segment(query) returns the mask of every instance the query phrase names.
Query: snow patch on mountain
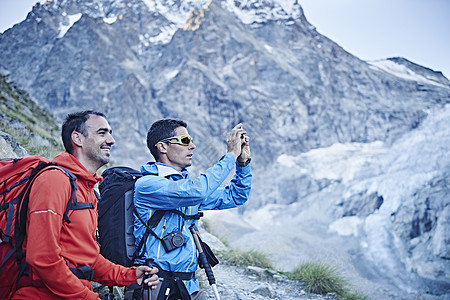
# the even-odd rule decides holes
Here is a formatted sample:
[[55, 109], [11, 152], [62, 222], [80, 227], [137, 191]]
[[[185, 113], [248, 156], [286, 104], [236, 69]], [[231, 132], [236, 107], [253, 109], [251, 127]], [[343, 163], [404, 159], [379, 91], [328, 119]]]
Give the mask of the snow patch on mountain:
[[[262, 1], [248, 0], [241, 1], [227, 0], [221, 1], [222, 6], [239, 17], [243, 23], [247, 24], [258, 23], [262, 23], [268, 20], [285, 20], [290, 18], [297, 19], [303, 14], [302, 10], [299, 4], [293, 1], [287, 0], [278, 0], [274, 1], [266, 0]], [[150, 0], [142, 0], [151, 11], [159, 12], [169, 20], [180, 27], [183, 25], [192, 9], [197, 9], [206, 8], [208, 4], [212, 0], [200, 0], [182, 1], [170, 0], [172, 1]]]
[[[257, 24], [266, 22], [269, 20], [278, 20], [299, 19], [303, 13], [299, 4], [287, 0], [267, 1], [269, 0], [261, 1], [250, 0], [237, 2], [233, 0], [225, 0], [221, 2], [223, 8], [228, 10], [233, 13], [245, 24]], [[169, 42], [177, 29], [182, 28], [191, 13], [193, 9], [208, 9], [208, 4], [212, 1], [208, 0], [178, 1], [143, 0], [150, 11], [159, 13], [172, 23], [171, 24], [160, 28], [161, 32], [158, 36], [153, 37], [147, 41], [156, 44], [165, 44]]]
[[110, 16], [112, 17], [107, 17], [103, 18], [103, 21], [108, 24], [112, 24], [116, 22], [117, 20], [117, 16]]
[[64, 23], [61, 23], [59, 27], [59, 33], [58, 38], [62, 38], [67, 32], [75, 23], [79, 21], [83, 14], [79, 13], [71, 15], [67, 15], [66, 13], [63, 13], [63, 16], [66, 17]]
[[168, 20], [177, 25], [178, 28], [181, 28], [184, 23], [192, 10], [201, 8], [207, 1], [206, 0], [188, 1], [181, 1], [171, 0], [167, 1], [155, 0], [142, 0], [146, 4], [150, 11], [157, 12], [167, 18]]
[[377, 141], [372, 143], [349, 143], [345, 144], [337, 143], [329, 147], [325, 148], [314, 149], [295, 157], [283, 154], [278, 159], [278, 163], [290, 167], [303, 166], [298, 170], [303, 174], [308, 174], [317, 179], [343, 180], [344, 183], [353, 179], [361, 167], [373, 160], [376, 155], [384, 153], [387, 151], [382, 141]]
[[384, 60], [367, 61], [375, 69], [382, 70], [403, 79], [411, 80], [428, 84], [430, 84], [441, 87], [447, 88], [449, 87], [437, 82], [431, 78], [418, 74], [412, 70], [405, 66], [392, 61], [382, 59]]
[[[273, 21], [282, 20], [289, 23], [299, 19], [303, 14], [302, 8], [298, 3], [287, 0], [277, 0], [273, 1], [269, 0], [260, 1], [250, 0], [241, 1], [227, 0], [221, 0], [221, 6], [236, 15], [244, 24], [257, 26], [271, 20]], [[191, 0], [183, 1], [171, 0], [167, 1], [159, 0], [141, 0], [148, 8], [150, 12], [154, 12], [166, 18], [169, 22], [165, 25], [161, 25], [159, 34], [155, 36], [140, 38], [144, 48], [149, 46], [149, 44], [166, 44], [170, 42], [173, 36], [178, 29], [182, 28], [193, 10], [207, 9], [211, 0]], [[97, 0], [89, 3], [85, 3], [85, 7], [90, 9], [82, 12], [92, 17], [98, 17], [103, 18], [104, 23], [111, 24], [117, 22], [118, 16], [114, 14], [110, 15], [113, 10], [116, 14], [126, 6], [130, 7], [132, 3], [125, 3], [120, 0], [108, 5], [104, 0]], [[81, 18], [81, 13], [69, 15], [65, 23], [61, 24], [59, 38], [62, 38], [72, 25]], [[56, 0], [43, 4], [48, 8], [56, 10], [60, 7], [65, 7], [71, 0]]]
[[344, 236], [348, 236], [352, 235], [356, 237], [358, 237], [359, 233], [359, 227], [362, 222], [362, 219], [358, 217], [354, 216], [349, 216], [351, 217], [345, 217], [337, 220], [333, 222], [329, 225], [329, 231], [331, 232], [335, 232], [339, 235]]
[[277, 20], [298, 19], [302, 14], [301, 7], [295, 2], [286, 0], [270, 1], [267, 0], [263, 1], [247, 0], [241, 1], [227, 0], [222, 2], [222, 7], [223, 7], [232, 12], [245, 24], [253, 24], [264, 23], [270, 20]]

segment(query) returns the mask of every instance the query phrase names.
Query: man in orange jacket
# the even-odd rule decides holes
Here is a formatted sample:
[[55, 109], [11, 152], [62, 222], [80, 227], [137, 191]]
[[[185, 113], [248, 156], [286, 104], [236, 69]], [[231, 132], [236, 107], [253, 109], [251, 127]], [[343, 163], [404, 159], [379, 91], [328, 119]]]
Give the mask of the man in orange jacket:
[[103, 114], [91, 110], [68, 115], [62, 127], [62, 137], [66, 151], [55, 157], [53, 161], [76, 176], [77, 189], [76, 194], [77, 208], [68, 212], [67, 216], [70, 222], [63, 220], [71, 190], [68, 177], [58, 169], [50, 169], [38, 176], [31, 190], [27, 222], [27, 234], [24, 244], [24, 249], [28, 266], [28, 275], [21, 278], [14, 299], [99, 299], [98, 293], [93, 292], [91, 285], [92, 280], [105, 285], [116, 285], [123, 286], [142, 281], [145, 273], [151, 277], [144, 282], [153, 288], [158, 284], [157, 269], [144, 266], [127, 268], [110, 262], [100, 254], [96, 239], [97, 217], [97, 200], [93, 186], [103, 178], [96, 176], [96, 171], [109, 161], [111, 146], [115, 143], [111, 128]]

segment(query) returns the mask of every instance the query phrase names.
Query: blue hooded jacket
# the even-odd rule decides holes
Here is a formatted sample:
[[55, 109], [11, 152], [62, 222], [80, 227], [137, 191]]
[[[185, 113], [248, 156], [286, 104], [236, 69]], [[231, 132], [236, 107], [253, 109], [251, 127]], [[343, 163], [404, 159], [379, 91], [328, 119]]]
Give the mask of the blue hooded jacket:
[[[218, 163], [208, 169], [197, 178], [192, 178], [186, 169], [180, 172], [174, 168], [160, 163], [148, 163], [140, 168], [144, 176], [138, 179], [135, 184], [134, 203], [139, 216], [143, 221], [147, 222], [156, 210], [178, 210], [186, 215], [196, 215], [199, 210], [219, 210], [237, 207], [242, 205], [247, 201], [251, 188], [252, 176], [250, 166], [242, 167], [237, 164], [233, 154], [227, 153]], [[199, 222], [191, 219], [185, 220], [178, 214], [167, 212], [153, 230], [156, 235], [161, 238], [174, 231], [181, 230], [186, 241], [185, 245], [168, 252], [166, 252], [160, 240], [151, 235], [147, 239], [145, 256], [135, 262], [141, 265], [147, 257], [153, 258], [160, 269], [176, 272], [194, 272], [198, 269], [197, 250], [192, 235], [189, 230], [190, 224]], [[135, 217], [134, 232], [137, 247], [145, 232], [146, 228], [139, 219]], [[199, 290], [198, 280], [194, 278], [184, 283], [190, 295]], [[236, 173], [228, 186], [221, 185], [233, 169], [236, 166]]]

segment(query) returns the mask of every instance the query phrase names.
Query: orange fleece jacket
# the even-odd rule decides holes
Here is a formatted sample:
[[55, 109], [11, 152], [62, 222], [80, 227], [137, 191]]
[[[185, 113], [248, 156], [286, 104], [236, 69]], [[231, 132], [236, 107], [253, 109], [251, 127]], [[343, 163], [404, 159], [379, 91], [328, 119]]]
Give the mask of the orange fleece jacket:
[[76, 267], [86, 265], [94, 269], [94, 281], [107, 285], [116, 285], [123, 286], [136, 282], [136, 268], [127, 268], [114, 264], [103, 257], [100, 253], [96, 239], [97, 217], [97, 200], [93, 189], [95, 184], [103, 179], [100, 177], [91, 175], [75, 157], [66, 152], [62, 152], [53, 161], [59, 165], [64, 167], [77, 177], [77, 185], [78, 189], [76, 193], [78, 203], [95, 203], [95, 209], [70, 210], [68, 214], [70, 224], [62, 220], [70, 194], [69, 178], [59, 170], [48, 170], [38, 176], [31, 190], [27, 224], [27, 235], [24, 246], [27, 262], [32, 268], [32, 280], [41, 280], [46, 288], [25, 287], [16, 292], [17, 299], [28, 296], [35, 300], [40, 292], [42, 297], [48, 298], [49, 294], [55, 295], [50, 299], [99, 299], [97, 293], [92, 292], [91, 283], [87, 280], [79, 280], [71, 271], [67, 265], [68, 261]]

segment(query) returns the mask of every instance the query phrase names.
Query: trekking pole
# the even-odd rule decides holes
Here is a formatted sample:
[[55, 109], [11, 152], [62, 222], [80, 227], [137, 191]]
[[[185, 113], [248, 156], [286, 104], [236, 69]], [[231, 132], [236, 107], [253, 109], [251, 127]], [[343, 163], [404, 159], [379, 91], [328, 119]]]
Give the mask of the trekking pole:
[[[144, 283], [144, 279], [145, 280], [151, 276], [149, 275], [145, 275], [142, 282], [143, 285], [142, 300], [151, 300], [151, 293], [150, 289], [148, 285]], [[155, 261], [151, 258], [147, 258], [145, 261], [145, 265], [151, 267], [152, 267], [153, 261]]]
[[199, 253], [199, 260], [204, 269], [208, 279], [209, 283], [213, 290], [215, 295], [216, 300], [220, 300], [220, 297], [217, 288], [216, 283], [212, 269], [210, 264], [209, 263], [201, 245], [199, 237], [199, 232], [197, 226], [193, 223], [189, 228], [192, 234], [197, 248]]

